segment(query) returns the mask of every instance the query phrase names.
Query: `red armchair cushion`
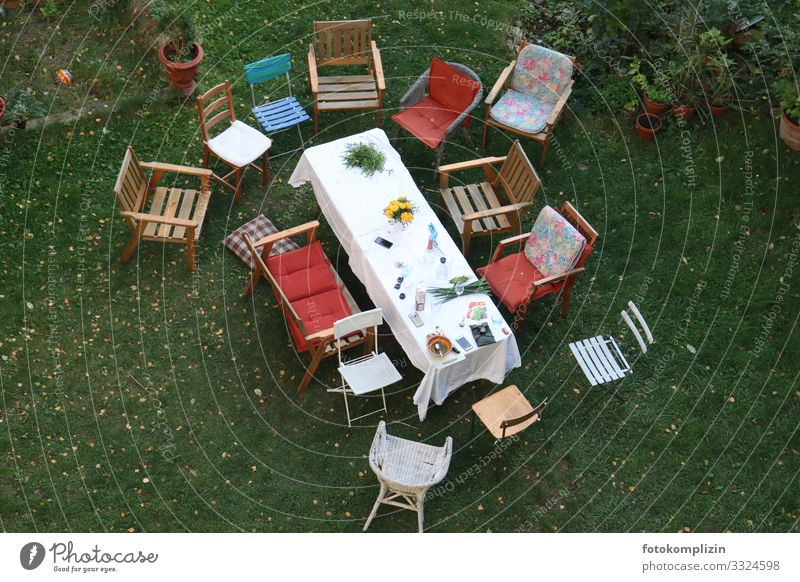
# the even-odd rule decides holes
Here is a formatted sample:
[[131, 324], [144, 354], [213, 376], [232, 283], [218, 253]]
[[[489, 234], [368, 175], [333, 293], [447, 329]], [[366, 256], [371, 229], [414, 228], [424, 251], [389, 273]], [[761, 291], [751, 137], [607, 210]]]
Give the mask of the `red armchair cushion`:
[[292, 251], [269, 257], [266, 261], [266, 265], [290, 303], [337, 288], [338, 284], [325, 254], [319, 241], [315, 241], [310, 245]]
[[[334, 322], [352, 314], [346, 300], [339, 287], [298, 300], [290, 303], [302, 321], [308, 334], [312, 334], [332, 328]], [[288, 320], [290, 329], [299, 353], [308, 350], [308, 346], [303, 336], [290, 316]]]
[[446, 109], [458, 114], [462, 113], [471, 103], [480, 87], [474, 79], [465, 76], [445, 62], [437, 58], [433, 58], [430, 70], [429, 87], [429, 96]]
[[449, 111], [431, 97], [426, 97], [425, 99], [399, 113], [391, 117], [398, 125], [416, 137], [431, 149], [436, 149], [444, 138], [445, 132], [458, 116], [457, 112]]
[[[494, 295], [498, 298], [509, 311], [515, 312], [529, 293], [530, 284], [545, 277], [532, 265], [523, 252], [507, 255], [492, 263], [477, 269], [478, 274], [485, 278]], [[565, 280], [538, 287], [532, 298], [533, 302], [549, 294], [560, 292], [566, 283]], [[587, 243], [574, 268], [581, 267], [593, 249]]]

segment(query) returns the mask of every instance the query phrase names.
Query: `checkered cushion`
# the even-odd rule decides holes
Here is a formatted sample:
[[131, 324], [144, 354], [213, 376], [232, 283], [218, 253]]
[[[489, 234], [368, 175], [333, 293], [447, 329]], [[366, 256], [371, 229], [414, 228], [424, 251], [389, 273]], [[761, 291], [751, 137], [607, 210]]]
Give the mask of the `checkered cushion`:
[[[254, 242], [264, 237], [278, 232], [278, 230], [271, 221], [263, 215], [259, 216], [243, 225], [231, 233], [224, 239], [223, 244], [227, 247], [252, 269], [255, 265], [243, 237], [243, 233], [247, 233]], [[272, 256], [294, 250], [299, 248], [297, 244], [288, 239], [282, 239], [274, 244], [270, 254]]]

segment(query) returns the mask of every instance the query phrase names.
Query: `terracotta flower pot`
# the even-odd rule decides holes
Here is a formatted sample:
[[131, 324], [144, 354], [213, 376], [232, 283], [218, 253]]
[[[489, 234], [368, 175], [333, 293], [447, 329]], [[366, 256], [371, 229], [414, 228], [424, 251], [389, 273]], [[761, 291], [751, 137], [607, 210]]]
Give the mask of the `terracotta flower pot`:
[[781, 118], [779, 133], [780, 137], [789, 148], [796, 151], [800, 151], [800, 126], [792, 120], [784, 113]]
[[672, 108], [672, 112], [675, 117], [687, 122], [694, 116], [697, 110], [696, 107], [687, 105], [678, 105]]
[[730, 95], [726, 104], [722, 105], [713, 104], [709, 102], [708, 107], [713, 117], [718, 118], [725, 114], [729, 109], [733, 101], [733, 97], [734, 96]]
[[165, 67], [169, 78], [171, 87], [175, 89], [180, 89], [187, 96], [194, 92], [196, 85], [195, 79], [198, 73], [199, 65], [205, 55], [200, 43], [195, 43], [195, 56], [191, 61], [185, 62], [175, 62], [170, 60], [169, 56], [173, 51], [170, 45], [161, 45], [158, 50], [158, 55], [159, 59]]
[[649, 113], [641, 113], [636, 120], [636, 128], [639, 138], [645, 141], [651, 141], [654, 139], [655, 135], [662, 127], [662, 120], [658, 115]]
[[643, 102], [644, 108], [647, 113], [652, 114], [659, 116], [661, 115], [668, 109], [669, 105], [667, 102], [663, 102], [651, 101], [646, 93], [644, 93], [643, 98]]

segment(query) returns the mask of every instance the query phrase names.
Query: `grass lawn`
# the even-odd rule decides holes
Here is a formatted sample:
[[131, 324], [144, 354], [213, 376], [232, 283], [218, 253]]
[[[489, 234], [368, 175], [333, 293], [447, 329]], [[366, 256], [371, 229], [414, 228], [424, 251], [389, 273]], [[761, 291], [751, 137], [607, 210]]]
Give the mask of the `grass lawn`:
[[[77, 75], [76, 85], [59, 88], [53, 111], [70, 109], [89, 99], [116, 102], [102, 113], [40, 129], [0, 134], [0, 379], [3, 414], [0, 418], [0, 526], [7, 531], [360, 531], [378, 492], [367, 458], [375, 424], [346, 428], [341, 400], [316, 381], [303, 396], [293, 391], [308, 357], [295, 354], [282, 314], [266, 286], [243, 300], [246, 267], [219, 243], [226, 234], [261, 212], [282, 228], [321, 218], [323, 245], [363, 309], [370, 305], [338, 242], [315, 209], [312, 189], [286, 185], [298, 155], [276, 159], [269, 189], [251, 172], [239, 206], [216, 184], [193, 275], [186, 270], [183, 248], [144, 243], [128, 266], [117, 261], [130, 232], [115, 207], [112, 188], [127, 144], [135, 146], [140, 159], [199, 165], [202, 151], [194, 105], [152, 88], [167, 85], [154, 53], [136, 32], [117, 25], [87, 30], [88, 1], [61, 4], [65, 24], [53, 35], [37, 15], [15, 14], [2, 24], [0, 93], [13, 84], [56, 88], [51, 71], [61, 61]], [[639, 142], [631, 119], [612, 111], [593, 116], [576, 97], [567, 126], [558, 127], [529, 226], [541, 205], [573, 201], [602, 237], [574, 291], [569, 316], [561, 317], [553, 297], [537, 302], [518, 338], [524, 365], [507, 376], [534, 401], [549, 396], [547, 456], [539, 430], [530, 430], [499, 459], [483, 464], [494, 443], [486, 432], [469, 439], [469, 405], [494, 386], [464, 386], [420, 423], [411, 399], [422, 376], [388, 336], [383, 342], [405, 379], [388, 397], [390, 432], [439, 445], [451, 434], [455, 447], [445, 492], [426, 503], [426, 526], [433, 531], [797, 531], [800, 493], [798, 422], [798, 316], [800, 233], [800, 156], [778, 140], [776, 120], [745, 102], [714, 124], [693, 119], [685, 131], [670, 122], [655, 144]], [[521, 2], [442, 2], [436, 18], [420, 17], [434, 5], [427, 2], [280, 3], [188, 0], [204, 32], [200, 89], [230, 78], [240, 118], [249, 110], [250, 94], [241, 74], [243, 64], [271, 54], [293, 53], [295, 92], [308, 104], [306, 52], [312, 20], [373, 17], [387, 80], [384, 129], [394, 134], [390, 116], [406, 89], [436, 55], [468, 65], [490, 86], [513, 56], [503, 28], [481, 22], [513, 24]], [[657, 342], [620, 387], [624, 405], [588, 385], [568, 349], [569, 341], [615, 330], [618, 312], [632, 298], [650, 321]], [[374, 128], [374, 115], [331, 113], [321, 117], [318, 143]], [[395, 144], [421, 188], [435, 189], [432, 151], [404, 138]], [[473, 146], [460, 135], [445, 149], [444, 164], [480, 156], [480, 122], [471, 127]], [[370, 531], [414, 531], [414, 515], [383, 509]], [[469, 255], [473, 267], [485, 264], [497, 241], [478, 240]], [[486, 154], [503, 155], [510, 145], [509, 136], [494, 132]], [[320, 383], [339, 381], [330, 359], [321, 366]], [[293, 135], [276, 138], [275, 151], [294, 147]], [[538, 160], [538, 145], [522, 143], [532, 159]], [[36, 51], [60, 56], [44, 64]], [[90, 78], [102, 78], [94, 96]], [[591, 87], [579, 73], [575, 84]]]

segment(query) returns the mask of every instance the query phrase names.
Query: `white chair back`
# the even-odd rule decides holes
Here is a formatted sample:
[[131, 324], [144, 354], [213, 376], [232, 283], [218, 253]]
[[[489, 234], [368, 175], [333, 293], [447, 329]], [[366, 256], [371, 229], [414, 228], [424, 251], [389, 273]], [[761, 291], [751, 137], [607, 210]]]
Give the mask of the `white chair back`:
[[342, 342], [339, 340], [357, 331], [367, 333], [369, 328], [373, 328], [373, 355], [378, 354], [377, 327], [383, 323], [382, 308], [375, 308], [375, 309], [358, 313], [334, 322], [334, 337], [336, 341], [339, 361], [342, 365]]
[[[636, 305], [631, 300], [628, 303], [627, 310], [622, 311], [621, 314], [622, 319], [631, 330], [636, 338], [643, 353], [646, 353], [648, 348], [648, 344], [652, 344], [654, 339], [650, 329]], [[646, 335], [647, 343], [646, 343], [635, 323], [628, 313], [629, 309]]]

